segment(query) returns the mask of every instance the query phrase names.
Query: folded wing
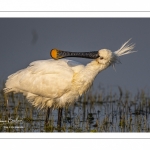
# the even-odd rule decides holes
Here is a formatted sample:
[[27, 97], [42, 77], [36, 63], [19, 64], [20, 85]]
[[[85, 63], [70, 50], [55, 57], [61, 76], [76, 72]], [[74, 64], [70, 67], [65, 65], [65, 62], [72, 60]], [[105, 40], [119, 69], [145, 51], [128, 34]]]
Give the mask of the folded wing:
[[76, 73], [80, 71], [84, 66], [74, 61], [64, 59], [58, 60], [48, 59], [50, 60], [41, 60], [30, 63], [30, 65], [26, 68], [19, 71], [9, 76], [6, 82], [6, 88], [3, 90], [7, 93], [12, 92], [12, 91], [17, 93], [21, 92], [25, 95], [31, 93], [42, 97], [46, 97], [52, 99], [58, 98], [71, 89], [71, 84], [73, 77], [74, 73]]

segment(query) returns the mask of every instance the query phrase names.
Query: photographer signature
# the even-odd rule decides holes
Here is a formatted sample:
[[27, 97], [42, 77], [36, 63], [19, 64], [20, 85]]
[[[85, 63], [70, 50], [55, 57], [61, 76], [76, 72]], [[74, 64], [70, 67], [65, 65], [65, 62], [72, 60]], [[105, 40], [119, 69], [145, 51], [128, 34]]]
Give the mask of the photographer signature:
[[7, 121], [0, 120], [0, 123], [18, 123], [23, 121], [18, 119], [20, 117], [17, 117], [14, 121], [10, 116], [10, 119], [9, 117]]

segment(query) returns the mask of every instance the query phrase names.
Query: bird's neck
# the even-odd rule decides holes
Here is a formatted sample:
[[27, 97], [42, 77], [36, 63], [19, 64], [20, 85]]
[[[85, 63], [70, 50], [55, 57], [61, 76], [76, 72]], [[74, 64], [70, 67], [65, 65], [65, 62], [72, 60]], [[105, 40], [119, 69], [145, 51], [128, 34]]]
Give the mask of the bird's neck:
[[88, 90], [91, 86], [96, 76], [97, 74], [98, 76], [98, 73], [107, 68], [110, 65], [98, 64], [100, 63], [96, 60], [93, 61], [87, 64], [83, 70], [76, 74], [75, 75], [73, 81], [76, 88], [79, 92], [80, 96], [81, 95]]

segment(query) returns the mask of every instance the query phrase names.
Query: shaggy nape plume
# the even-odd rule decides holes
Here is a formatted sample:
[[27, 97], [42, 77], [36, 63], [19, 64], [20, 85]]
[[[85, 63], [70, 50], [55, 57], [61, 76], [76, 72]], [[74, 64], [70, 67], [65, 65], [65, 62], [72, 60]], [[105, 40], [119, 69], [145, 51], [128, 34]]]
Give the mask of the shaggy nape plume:
[[114, 52], [118, 57], [124, 55], [129, 54], [135, 52], [137, 51], [133, 51], [133, 50], [135, 46], [136, 45], [128, 42], [132, 39], [130, 39], [122, 45], [120, 49]]

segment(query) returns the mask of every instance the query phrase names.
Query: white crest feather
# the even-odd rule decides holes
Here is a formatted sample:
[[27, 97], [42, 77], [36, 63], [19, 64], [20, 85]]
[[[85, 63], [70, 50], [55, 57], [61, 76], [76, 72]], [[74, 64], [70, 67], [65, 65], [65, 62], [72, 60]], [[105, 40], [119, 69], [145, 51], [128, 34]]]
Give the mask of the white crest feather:
[[136, 45], [128, 42], [132, 39], [130, 39], [122, 45], [120, 49], [114, 52], [117, 56], [120, 56], [128, 54], [135, 52], [137, 51], [133, 51], [133, 50], [135, 46]]

